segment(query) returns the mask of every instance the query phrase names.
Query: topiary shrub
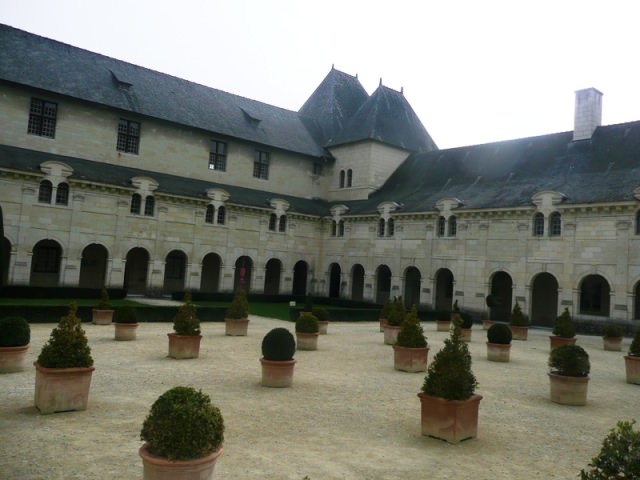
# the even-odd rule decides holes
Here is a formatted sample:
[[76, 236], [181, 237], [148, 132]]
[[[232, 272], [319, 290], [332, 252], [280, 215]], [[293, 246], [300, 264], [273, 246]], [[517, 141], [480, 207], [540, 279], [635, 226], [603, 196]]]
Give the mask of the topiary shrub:
[[0, 319], [0, 347], [15, 347], [28, 345], [30, 342], [30, 327], [28, 322], [23, 317], [15, 316], [9, 316]]
[[124, 306], [116, 309], [114, 316], [114, 322], [117, 323], [130, 324], [134, 324], [138, 322], [137, 313], [135, 307], [129, 306]]
[[467, 400], [473, 395], [478, 384], [471, 368], [472, 359], [466, 343], [461, 340], [460, 328], [454, 327], [450, 337], [444, 341], [444, 347], [435, 355], [433, 360], [430, 364], [421, 390], [428, 395], [443, 398], [447, 400]]
[[52, 331], [49, 339], [42, 348], [39, 356], [36, 362], [41, 366], [47, 368], [70, 368], [91, 367], [93, 363], [91, 352], [85, 332], [82, 327], [80, 319], [76, 315], [77, 308], [74, 301], [69, 306], [69, 310], [67, 315], [61, 318], [57, 326]]
[[640, 356], [640, 329], [639, 327], [636, 331], [636, 332], [630, 345], [629, 352], [628, 352], [630, 356]]
[[384, 303], [379, 315], [379, 318], [386, 319], [388, 319], [388, 316], [391, 310], [392, 304], [391, 300], [387, 299]]
[[472, 328], [473, 324], [473, 318], [469, 313], [465, 312], [461, 312], [459, 313], [460, 319], [460, 324], [461, 328], [465, 329], [469, 329]]
[[316, 316], [309, 312], [302, 312], [296, 321], [295, 326], [295, 331], [301, 333], [319, 333], [319, 325], [318, 320]]
[[571, 338], [575, 336], [575, 327], [567, 307], [564, 311], [556, 320], [552, 333], [554, 335], [566, 338]]
[[394, 326], [396, 327], [401, 325], [405, 317], [404, 308], [400, 308], [400, 307], [397, 301], [393, 301], [390, 311], [387, 317], [387, 324], [390, 326]]
[[498, 344], [510, 344], [512, 340], [512, 333], [510, 329], [507, 325], [499, 323], [495, 323], [487, 331], [487, 339], [489, 343]]
[[99, 310], [110, 310], [111, 308], [110, 300], [107, 289], [103, 287], [101, 291], [101, 297], [96, 308]]
[[248, 314], [248, 310], [249, 306], [246, 293], [244, 289], [240, 288], [236, 290], [232, 301], [226, 311], [225, 316], [226, 318], [235, 319], [242, 319], [247, 318]]
[[177, 335], [192, 336], [200, 335], [201, 332], [199, 319], [197, 318], [196, 309], [191, 300], [191, 296], [190, 292], [185, 292], [183, 303], [180, 307], [177, 313], [173, 318], [173, 329]]
[[492, 308], [499, 306], [501, 303], [501, 298], [497, 296], [492, 294], [488, 294], [486, 298], [486, 303], [487, 307]]
[[516, 301], [509, 319], [509, 324], [513, 326], [528, 326], [528, 318], [523, 314], [518, 302]]
[[414, 305], [410, 313], [406, 317], [402, 324], [397, 336], [396, 345], [401, 347], [410, 348], [423, 348], [427, 346], [427, 341], [422, 327], [418, 319], [416, 306]]
[[140, 436], [141, 440], [146, 441], [149, 453], [172, 460], [191, 460], [203, 457], [219, 449], [222, 445], [224, 438], [224, 423], [220, 410], [212, 404], [209, 396], [190, 387], [177, 386], [171, 389], [160, 396], [153, 404], [148, 415], [144, 421]]
[[616, 428], [611, 430], [605, 438], [599, 455], [593, 458], [589, 464], [592, 468], [588, 471], [581, 470], [580, 475], [581, 480], [639, 479], [640, 479], [640, 431], [633, 431], [634, 420], [630, 421], [619, 421]]
[[330, 317], [329, 311], [328, 310], [324, 308], [319, 308], [317, 307], [313, 309], [312, 313], [318, 320], [323, 322], [325, 321], [329, 321]]
[[261, 346], [262, 354], [265, 360], [276, 361], [292, 361], [296, 348], [294, 335], [287, 329], [282, 327], [277, 327], [268, 332], [263, 338]]
[[555, 374], [564, 376], [583, 377], [588, 376], [590, 369], [590, 363], [588, 354], [583, 348], [577, 345], [562, 345], [551, 351], [548, 362], [551, 372]]
[[602, 338], [619, 338], [624, 336], [624, 329], [620, 325], [608, 323], [602, 328]]

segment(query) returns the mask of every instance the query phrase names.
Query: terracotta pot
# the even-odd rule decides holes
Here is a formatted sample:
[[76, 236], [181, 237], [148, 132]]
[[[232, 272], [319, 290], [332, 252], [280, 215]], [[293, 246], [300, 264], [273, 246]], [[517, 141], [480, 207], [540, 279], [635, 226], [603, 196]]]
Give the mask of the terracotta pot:
[[528, 338], [528, 331], [529, 327], [527, 326], [523, 326], [509, 325], [512, 335], [512, 339], [515, 340], [519, 340], [526, 341]]
[[461, 340], [465, 342], [471, 342], [472, 330], [471, 328], [467, 329], [462, 328], [461, 331]]
[[550, 398], [552, 402], [564, 405], [578, 406], [582, 406], [586, 404], [589, 376], [582, 377], [564, 376], [553, 373], [549, 373], [550, 385]]
[[384, 326], [388, 324], [388, 320], [385, 318], [379, 318], [379, 324], [380, 332], [384, 332]]
[[296, 332], [296, 350], [317, 350], [317, 345], [319, 333], [314, 333]]
[[199, 357], [199, 349], [202, 336], [200, 335], [189, 336], [183, 335], [178, 335], [174, 333], [168, 333], [169, 343], [169, 352], [168, 356], [177, 359], [190, 359]]
[[92, 309], [92, 323], [98, 325], [111, 325], [112, 321], [114, 310], [110, 310]]
[[484, 330], [488, 330], [491, 326], [495, 324], [495, 321], [486, 319], [487, 320], [483, 320], [483, 328]]
[[136, 339], [136, 333], [138, 325], [137, 323], [114, 323], [115, 340], [122, 341], [130, 341]]
[[448, 319], [447, 321], [441, 320], [437, 320], [436, 323], [438, 332], [449, 332], [450, 328], [450, 322]]
[[479, 405], [482, 395], [474, 395], [468, 399], [460, 401], [454, 400], [450, 401], [439, 397], [430, 396], [420, 392], [418, 396], [421, 402], [421, 427], [422, 435], [435, 437], [454, 444], [459, 443], [464, 440], [477, 437], [478, 415]]
[[24, 362], [30, 345], [23, 345], [25, 346], [5, 347], [0, 347], [0, 373], [11, 373], [24, 371], [25, 367]]
[[400, 326], [385, 325], [384, 330], [384, 343], [388, 345], [395, 345], [400, 328]]
[[628, 355], [624, 357], [625, 361], [626, 379], [627, 383], [640, 385], [640, 356]]
[[163, 457], [156, 456], [149, 453], [147, 449], [147, 442], [139, 450], [139, 454], [142, 460], [143, 466], [143, 480], [208, 480], [214, 477], [214, 473], [215, 463], [223, 451], [222, 447], [207, 456], [192, 460], [180, 461], [171, 461]]
[[549, 336], [550, 342], [550, 349], [551, 351], [560, 346], [565, 345], [574, 345], [576, 342], [576, 337], [574, 337], [568, 338], [559, 336], [551, 335], [553, 336]]
[[511, 344], [499, 344], [487, 342], [487, 360], [491, 361], [502, 362], [509, 362], [510, 358], [510, 354]]
[[287, 361], [273, 361], [262, 358], [261, 357], [260, 362], [262, 366], [262, 385], [268, 387], [277, 387], [275, 388], [289, 387], [292, 385], [295, 362], [297, 361], [294, 359]]
[[329, 321], [323, 320], [325, 321], [319, 321], [319, 334], [322, 335], [326, 335], [328, 331], [328, 329]]
[[622, 351], [622, 345], [623, 337], [603, 337], [603, 347], [605, 351]]
[[394, 367], [396, 370], [408, 372], [412, 373], [417, 372], [422, 372], [426, 371], [429, 348], [428, 347], [420, 348], [414, 348], [402, 347], [397, 345], [393, 345], [394, 355]]
[[36, 369], [34, 404], [42, 414], [78, 410], [83, 410], [87, 408], [91, 379], [95, 367], [77, 368], [44, 368], [35, 361], [34, 365]]
[[225, 318], [225, 334], [229, 336], [247, 336], [249, 320], [248, 318], [235, 319], [229, 318]]

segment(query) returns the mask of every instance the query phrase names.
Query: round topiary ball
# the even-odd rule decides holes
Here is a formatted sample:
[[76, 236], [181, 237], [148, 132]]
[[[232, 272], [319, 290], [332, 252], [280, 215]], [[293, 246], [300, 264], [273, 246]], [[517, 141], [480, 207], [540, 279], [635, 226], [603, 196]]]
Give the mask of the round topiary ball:
[[302, 312], [296, 321], [295, 328], [295, 332], [306, 333], [319, 333], [319, 327], [318, 318], [310, 312]]
[[495, 323], [487, 331], [487, 339], [489, 343], [500, 344], [510, 344], [512, 340], [512, 333], [510, 329], [507, 325], [499, 323]]
[[583, 377], [588, 376], [590, 369], [590, 363], [588, 354], [583, 348], [577, 345], [563, 345], [554, 349], [550, 354], [548, 364], [552, 373], [565, 376]]
[[459, 314], [461, 318], [461, 328], [465, 329], [469, 329], [472, 328], [473, 324], [473, 318], [470, 314], [465, 312], [462, 312]]
[[0, 347], [16, 347], [28, 345], [30, 341], [30, 327], [27, 321], [23, 317], [15, 316], [11, 316], [0, 319]]
[[288, 361], [292, 360], [296, 349], [295, 339], [292, 333], [288, 329], [281, 327], [273, 329], [266, 334], [262, 342], [262, 354], [265, 360], [276, 361]]

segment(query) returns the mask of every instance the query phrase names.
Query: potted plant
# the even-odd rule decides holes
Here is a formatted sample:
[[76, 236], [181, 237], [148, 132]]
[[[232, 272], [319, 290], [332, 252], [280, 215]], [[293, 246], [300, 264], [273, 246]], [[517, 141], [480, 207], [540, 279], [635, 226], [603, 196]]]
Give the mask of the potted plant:
[[393, 345], [395, 344], [400, 327], [406, 315], [406, 311], [403, 303], [401, 297], [395, 299], [392, 303], [390, 311], [387, 319], [387, 323], [384, 327], [384, 344]]
[[460, 339], [460, 327], [454, 325], [450, 337], [445, 340], [443, 348], [435, 355], [428, 368], [421, 392], [417, 393], [421, 403], [421, 427], [422, 435], [432, 436], [453, 443], [458, 443], [466, 439], [477, 437], [478, 414], [479, 402], [483, 397], [475, 393], [477, 382], [471, 368], [472, 359], [467, 344]]
[[473, 318], [469, 313], [465, 312], [460, 312], [459, 317], [460, 324], [461, 330], [461, 339], [466, 342], [470, 342], [472, 334]]
[[634, 420], [630, 421], [619, 421], [615, 429], [612, 429], [604, 440], [600, 453], [591, 460], [589, 471], [581, 470], [580, 480], [640, 479], [640, 462], [638, 458], [638, 452], [640, 448], [640, 431], [633, 431]]
[[212, 478], [216, 461], [223, 451], [224, 431], [224, 422], [220, 410], [212, 404], [209, 396], [191, 387], [177, 386], [160, 395], [151, 407], [150, 411], [143, 423], [140, 437], [145, 443], [138, 451], [143, 463], [143, 475], [145, 480], [200, 480]]
[[487, 358], [489, 361], [504, 362], [509, 362], [512, 337], [512, 332], [508, 325], [500, 323], [496, 323], [487, 330]]
[[319, 326], [317, 317], [310, 312], [302, 312], [296, 321], [295, 327], [297, 346], [298, 350], [317, 350], [317, 344], [319, 333]]
[[492, 314], [491, 310], [501, 304], [501, 298], [493, 294], [488, 294], [485, 299], [485, 302], [488, 308], [488, 312], [487, 319], [483, 320], [483, 328], [487, 330], [496, 322], [491, 319]]
[[249, 321], [248, 316], [248, 308], [249, 306], [246, 293], [243, 288], [238, 288], [235, 293], [231, 303], [225, 313], [225, 334], [231, 336], [246, 336], [247, 334]]
[[324, 308], [317, 307], [312, 310], [312, 314], [318, 319], [319, 327], [319, 333], [322, 335], [326, 335], [328, 331], [328, 327], [330, 316], [329, 311]]
[[438, 332], [449, 332], [451, 323], [451, 316], [452, 316], [450, 312], [446, 310], [440, 310], [436, 312], [436, 326]]
[[622, 343], [624, 335], [624, 329], [619, 325], [612, 323], [608, 323], [602, 328], [602, 332], [603, 344], [604, 350], [611, 351], [622, 351]]
[[176, 359], [190, 359], [199, 357], [199, 349], [202, 336], [201, 335], [200, 322], [196, 314], [196, 309], [191, 300], [191, 296], [190, 292], [185, 292], [183, 303], [180, 307], [177, 313], [173, 318], [173, 325], [174, 333], [167, 333], [169, 340], [169, 356]]
[[527, 316], [523, 314], [520, 306], [518, 302], [516, 301], [509, 319], [509, 326], [514, 340], [521, 340], [526, 341], [528, 338], [528, 328], [529, 322]]
[[421, 372], [426, 370], [428, 353], [429, 349], [427, 343], [427, 339], [424, 335], [423, 329], [418, 319], [416, 306], [414, 305], [411, 311], [406, 317], [402, 324], [397, 336], [397, 342], [393, 345], [394, 355], [394, 369], [407, 372]]
[[30, 339], [30, 327], [27, 321], [23, 317], [15, 316], [9, 316], [0, 319], [0, 373], [10, 373], [23, 371], [25, 369], [24, 362], [29, 347]]
[[109, 325], [112, 323], [112, 319], [114, 311], [111, 307], [110, 300], [107, 289], [103, 287], [101, 290], [101, 297], [96, 308], [92, 309], [92, 323], [98, 325]]
[[461, 320], [461, 311], [458, 305], [458, 300], [456, 299], [453, 305], [452, 310], [450, 314], [450, 321], [454, 323]]
[[625, 357], [626, 379], [627, 383], [640, 385], [640, 328], [638, 328], [630, 345], [628, 353]]
[[567, 405], [581, 406], [586, 404], [590, 367], [589, 357], [586, 351], [580, 346], [571, 344], [565, 344], [557, 347], [551, 351], [548, 363], [550, 370], [548, 374], [550, 381], [550, 398], [552, 402]]
[[562, 345], [572, 345], [576, 343], [575, 332], [575, 327], [567, 307], [560, 316], [556, 318], [556, 321], [550, 337], [550, 346], [551, 350]]
[[288, 329], [281, 327], [277, 327], [268, 332], [264, 337], [261, 344], [262, 356], [260, 360], [262, 368], [262, 385], [269, 387], [290, 387], [292, 384], [294, 368], [296, 361], [293, 357], [296, 350], [296, 343], [293, 335]]
[[114, 322], [115, 340], [122, 341], [136, 340], [136, 331], [138, 326], [137, 313], [136, 309], [130, 305], [117, 308], [114, 315]]
[[388, 320], [388, 316], [391, 310], [392, 303], [390, 299], [387, 299], [384, 303], [379, 315], [379, 320], [380, 332], [384, 332], [384, 326], [387, 324]]
[[59, 323], [52, 331], [50, 337], [43, 347], [35, 363], [36, 373], [34, 402], [40, 413], [45, 414], [64, 411], [83, 410], [87, 408], [90, 385], [93, 371], [93, 360], [87, 338], [80, 321], [76, 314], [77, 308], [74, 301], [69, 306], [68, 314], [60, 319]]

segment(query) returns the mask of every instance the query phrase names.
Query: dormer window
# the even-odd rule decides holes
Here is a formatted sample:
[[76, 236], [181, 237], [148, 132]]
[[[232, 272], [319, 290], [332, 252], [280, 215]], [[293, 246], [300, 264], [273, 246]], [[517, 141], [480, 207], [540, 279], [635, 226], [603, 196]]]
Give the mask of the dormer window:
[[269, 176], [269, 171], [270, 155], [268, 152], [262, 151], [257, 150], [255, 153], [254, 162], [253, 177], [261, 179], [267, 180]]
[[54, 138], [55, 136], [57, 112], [57, 104], [36, 98], [32, 98], [29, 112], [28, 131], [29, 134], [50, 138]]
[[561, 216], [559, 212], [552, 212], [549, 218], [549, 236], [561, 236]]
[[124, 119], [119, 120], [117, 135], [117, 151], [126, 153], [135, 154], [139, 154], [140, 124], [141, 123]]
[[154, 216], [155, 206], [155, 199], [153, 196], [149, 195], [145, 198], [145, 202], [144, 215], [147, 216]]
[[38, 202], [43, 203], [50, 204], [52, 197], [52, 189], [53, 191], [52, 183], [48, 180], [41, 180], [38, 193]]
[[536, 236], [544, 236], [544, 215], [539, 212], [534, 215], [533, 226], [533, 235]]
[[347, 175], [346, 186], [348, 187], [352, 187], [353, 175], [352, 169], [348, 169], [347, 171]]
[[445, 236], [446, 224], [446, 220], [444, 216], [440, 216], [438, 217], [437, 228], [437, 236], [439, 237], [443, 237]]
[[339, 174], [339, 186], [340, 188], [344, 188], [345, 184], [345, 171], [343, 170], [341, 170]]
[[69, 193], [69, 185], [63, 182], [58, 184], [56, 191], [56, 197], [55, 201], [56, 205], [68, 205]]
[[457, 221], [456, 217], [452, 215], [452, 216], [449, 217], [448, 224], [448, 236], [451, 237], [455, 237], [457, 233]]
[[141, 208], [142, 198], [141, 200], [141, 195], [137, 193], [134, 193], [131, 198], [130, 213], [138, 215], [139, 213], [140, 215]]

